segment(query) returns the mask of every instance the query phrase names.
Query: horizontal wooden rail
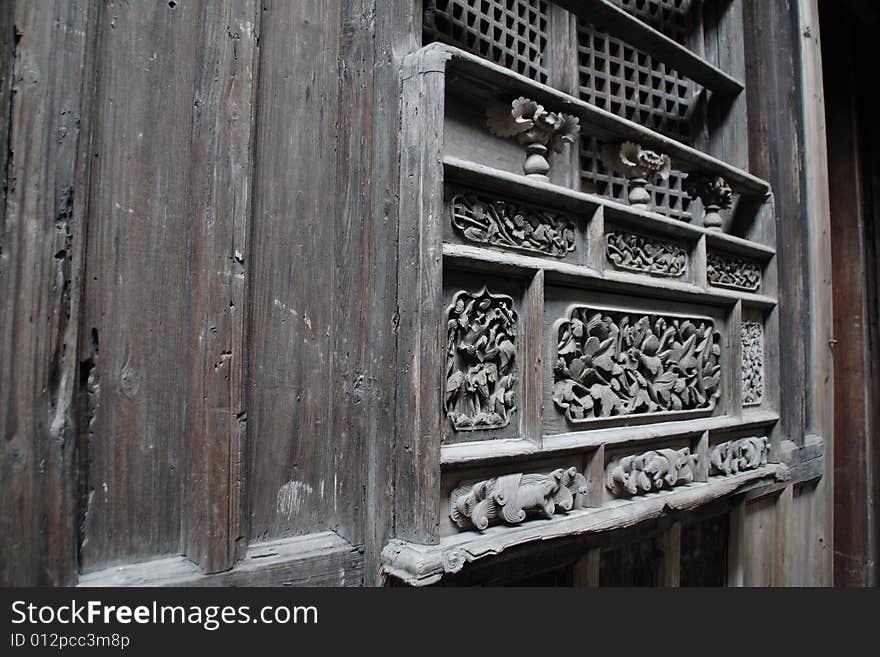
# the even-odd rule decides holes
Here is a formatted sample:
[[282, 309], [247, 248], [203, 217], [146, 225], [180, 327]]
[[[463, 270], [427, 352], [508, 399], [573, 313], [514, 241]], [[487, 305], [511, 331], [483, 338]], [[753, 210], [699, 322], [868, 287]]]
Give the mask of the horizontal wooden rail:
[[590, 22], [597, 28], [658, 59], [668, 66], [713, 92], [728, 96], [735, 96], [744, 90], [744, 84], [652, 27], [607, 0], [554, 0], [555, 4]]

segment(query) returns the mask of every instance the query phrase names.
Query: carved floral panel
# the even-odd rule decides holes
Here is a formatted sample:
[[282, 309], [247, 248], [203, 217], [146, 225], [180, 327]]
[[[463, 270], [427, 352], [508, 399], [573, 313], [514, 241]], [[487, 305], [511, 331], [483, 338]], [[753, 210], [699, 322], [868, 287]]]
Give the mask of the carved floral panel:
[[707, 276], [711, 285], [753, 292], [757, 292], [760, 288], [762, 276], [760, 266], [756, 263], [741, 258], [713, 253], [708, 253], [707, 258]]
[[576, 249], [576, 229], [571, 219], [566, 215], [502, 200], [495, 200], [469, 193], [459, 193], [452, 197], [452, 225], [465, 239], [472, 242], [557, 257], [563, 257]]
[[744, 321], [741, 328], [742, 338], [742, 371], [741, 376], [742, 386], [742, 404], [747, 405], [754, 405], [762, 403], [764, 392], [764, 344], [763, 327], [761, 323], [752, 321]]
[[721, 362], [720, 336], [710, 319], [678, 317], [619, 311], [601, 310], [582, 306], [571, 309], [569, 318], [558, 323], [553, 402], [572, 424], [600, 418], [659, 412], [711, 410], [720, 396]]
[[672, 243], [625, 231], [613, 231], [606, 234], [606, 257], [617, 268], [656, 276], [679, 277], [685, 275], [688, 258], [684, 249]]
[[688, 447], [678, 449], [661, 449], [624, 457], [610, 464], [606, 471], [606, 486], [615, 496], [633, 496], [670, 488], [694, 481], [697, 455], [692, 453]]
[[484, 287], [480, 292], [458, 291], [447, 311], [447, 360], [445, 394], [445, 406], [446, 414], [456, 431], [498, 429], [507, 426], [515, 409], [517, 313], [513, 308], [513, 300], [509, 296], [492, 294]]
[[548, 474], [529, 474], [515, 473], [477, 482], [460, 485], [450, 495], [450, 518], [462, 529], [475, 528], [484, 531], [492, 522], [501, 521], [511, 524], [522, 523], [531, 512], [539, 517], [551, 518], [555, 513], [569, 511], [580, 506], [583, 497], [587, 491], [586, 479], [575, 467], [558, 469]]

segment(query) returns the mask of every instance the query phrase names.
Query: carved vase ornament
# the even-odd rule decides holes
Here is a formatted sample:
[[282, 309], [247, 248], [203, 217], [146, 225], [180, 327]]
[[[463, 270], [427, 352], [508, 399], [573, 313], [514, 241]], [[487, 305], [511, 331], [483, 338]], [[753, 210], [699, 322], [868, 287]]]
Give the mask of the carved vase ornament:
[[697, 455], [691, 453], [689, 447], [678, 449], [659, 449], [632, 456], [626, 456], [608, 466], [606, 477], [606, 486], [615, 496], [634, 496], [693, 482], [697, 459]]
[[475, 528], [482, 531], [495, 521], [517, 524], [523, 522], [530, 512], [550, 519], [556, 512], [566, 512], [580, 506], [582, 497], [587, 493], [586, 478], [573, 467], [565, 469], [558, 469], [548, 474], [511, 474], [460, 486], [453, 491], [450, 497], [450, 518], [462, 529]]
[[710, 469], [710, 475], [728, 475], [758, 468], [768, 464], [769, 440], [765, 437], [750, 437], [721, 443], [712, 447], [709, 453]]
[[569, 319], [559, 322], [554, 378], [553, 401], [569, 422], [576, 424], [599, 418], [657, 412], [711, 410], [720, 394], [721, 364], [720, 336], [709, 319], [694, 319], [598, 310], [587, 307], [576, 307], [571, 310]]
[[516, 137], [520, 144], [525, 145], [527, 154], [523, 167], [525, 175], [542, 180], [547, 181], [550, 167], [547, 157], [550, 148], [559, 153], [563, 151], [565, 142], [574, 144], [580, 130], [579, 119], [569, 114], [550, 112], [537, 102], [520, 96], [508, 106], [500, 105], [487, 109], [487, 126], [493, 135], [504, 138]]
[[700, 199], [704, 207], [704, 227], [713, 230], [722, 230], [722, 219], [720, 212], [729, 208], [732, 201], [732, 190], [725, 180], [719, 176], [704, 176], [697, 174], [689, 174], [686, 180], [686, 190], [693, 199]]
[[445, 412], [456, 431], [499, 429], [508, 425], [512, 414], [516, 410], [515, 399], [516, 367], [515, 350], [517, 313], [513, 309], [513, 301], [509, 296], [492, 294], [484, 287], [480, 292], [473, 294], [463, 290], [456, 293], [447, 312], [448, 327], [447, 336], [447, 365], [445, 391]]
[[671, 171], [671, 158], [665, 154], [660, 154], [644, 148], [633, 142], [625, 142], [621, 144], [605, 143], [601, 150], [601, 160], [605, 168], [624, 177], [628, 180], [628, 202], [634, 206], [648, 206], [651, 202], [651, 196], [645, 187], [649, 182], [659, 180], [667, 180]]

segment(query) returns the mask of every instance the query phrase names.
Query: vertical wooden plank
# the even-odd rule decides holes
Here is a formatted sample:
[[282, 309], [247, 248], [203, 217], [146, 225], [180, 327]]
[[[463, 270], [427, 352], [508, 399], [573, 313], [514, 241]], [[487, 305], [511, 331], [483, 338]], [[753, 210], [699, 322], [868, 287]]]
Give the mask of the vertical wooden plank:
[[0, 407], [0, 585], [72, 585], [76, 579], [75, 411], [78, 320], [81, 305], [82, 259], [85, 238], [86, 176], [93, 76], [91, 70], [97, 6], [87, 0], [64, 3], [4, 2], [0, 8], [0, 63], [3, 81], [0, 108], [4, 121], [2, 144], [2, 197], [0, 201], [0, 379], [3, 383]]
[[606, 464], [605, 449], [605, 444], [601, 445], [586, 457], [586, 466], [584, 474], [587, 481], [587, 492], [585, 506], [595, 508], [602, 506], [605, 496], [605, 468]]
[[775, 540], [773, 557], [772, 580], [772, 585], [778, 587], [786, 586], [788, 582], [787, 573], [787, 561], [798, 559], [806, 546], [800, 544], [797, 550], [793, 549], [796, 545], [793, 540], [793, 531], [796, 524], [793, 512], [793, 485], [787, 485], [776, 499]]
[[366, 399], [368, 428], [364, 464], [366, 489], [364, 541], [365, 547], [365, 584], [370, 585], [380, 584], [380, 554], [393, 532], [395, 402], [398, 314], [397, 310], [399, 169], [400, 109], [401, 96], [400, 75], [403, 58], [419, 47], [421, 31], [421, 1], [392, 0], [376, 4], [376, 16], [373, 78], [373, 139], [371, 145], [372, 182], [370, 203], [371, 229], [365, 239], [370, 261], [374, 269], [372, 311], [367, 323], [372, 387]]
[[189, 376], [186, 431], [187, 491], [183, 525], [185, 554], [210, 573], [230, 568], [245, 546], [241, 527], [242, 445], [246, 423], [245, 400], [246, 339], [244, 330], [246, 278], [255, 260], [248, 245], [251, 199], [253, 103], [256, 68], [258, 5], [257, 0], [230, 0], [220, 4], [203, 5], [200, 11], [192, 126], [191, 164], [189, 169], [186, 214], [196, 223], [188, 247], [192, 296], [189, 342], [196, 347], [187, 366]]
[[681, 526], [680, 522], [675, 522], [669, 529], [662, 533], [659, 540], [662, 553], [662, 558], [658, 565], [658, 571], [657, 582], [659, 586], [668, 587], [678, 587], [680, 582], [681, 560]]
[[[811, 315], [808, 356], [809, 376], [806, 383], [808, 398], [807, 432], [821, 436], [825, 442], [825, 477], [828, 484], [820, 489], [825, 491], [822, 525], [825, 529], [825, 543], [831, 545], [833, 526], [833, 477], [834, 389], [831, 344], [833, 332], [832, 293], [830, 237], [830, 203], [828, 186], [815, 181], [828, 181], [828, 170], [818, 0], [798, 0], [798, 21], [800, 77], [803, 81], [800, 100], [803, 115], [806, 234], [808, 260], [811, 264], [807, 274]], [[824, 554], [821, 582], [830, 585], [832, 578], [832, 555], [830, 550]]]
[[445, 323], [442, 316], [442, 158], [446, 53], [426, 48], [404, 59], [402, 75], [402, 104], [399, 243], [400, 252], [398, 286], [399, 305], [398, 352], [399, 379], [396, 404], [398, 412], [395, 483], [395, 537], [429, 545], [439, 540], [440, 442], [442, 434], [443, 347]]
[[524, 437], [539, 446], [542, 442], [543, 426], [543, 415], [542, 411], [544, 370], [542, 353], [544, 341], [543, 333], [544, 317], [544, 270], [538, 270], [528, 284], [524, 294], [522, 311], [520, 316], [523, 345], [523, 361], [520, 368], [523, 390], [522, 413], [522, 429]]
[[727, 586], [732, 587], [745, 587], [745, 570], [746, 550], [745, 535], [746, 505], [745, 501], [739, 500], [730, 513], [730, 523], [728, 553], [728, 563]]
[[[547, 7], [550, 14], [549, 24], [548, 61], [549, 74], [548, 85], [578, 98], [578, 82], [579, 78], [577, 40], [577, 19], [571, 12], [551, 2]], [[574, 144], [570, 144], [564, 153], [555, 155], [561, 163], [551, 169], [550, 175], [553, 182], [579, 190], [581, 185], [579, 157], [580, 141]], [[567, 161], [564, 166], [560, 166], [564, 157]]]
[[709, 478], [709, 431], [704, 431], [701, 435], [698, 441], [695, 452], [697, 456], [697, 461], [695, 471], [695, 481], [700, 482], [707, 482]]
[[92, 570], [118, 562], [181, 552], [181, 487], [186, 465], [183, 450], [187, 377], [185, 365], [192, 352], [187, 329], [192, 301], [187, 286], [190, 235], [197, 222], [186, 215], [187, 182], [193, 106], [194, 66], [198, 16], [195, 3], [182, 0], [175, 3], [105, 3], [101, 12], [98, 72], [86, 270], [86, 309], [80, 349], [89, 365], [83, 413], [85, 429], [81, 437], [83, 494], [81, 552], [83, 570]]
[[601, 548], [593, 548], [588, 550], [573, 566], [573, 580], [572, 584], [574, 587], [595, 588], [599, 587], [600, 576]]
[[250, 281], [248, 436], [248, 503], [251, 541], [334, 529], [350, 540], [359, 541], [364, 482], [360, 477], [363, 435], [350, 421], [360, 395], [371, 385], [359, 364], [364, 358], [361, 316], [368, 306], [360, 301], [370, 283], [361, 278], [365, 202], [370, 193], [364, 179], [369, 167], [371, 89], [365, 74], [371, 69], [372, 15], [367, 6], [357, 2], [307, 0], [295, 3], [271, 1], [262, 3], [257, 115], [252, 253], [260, 255]]

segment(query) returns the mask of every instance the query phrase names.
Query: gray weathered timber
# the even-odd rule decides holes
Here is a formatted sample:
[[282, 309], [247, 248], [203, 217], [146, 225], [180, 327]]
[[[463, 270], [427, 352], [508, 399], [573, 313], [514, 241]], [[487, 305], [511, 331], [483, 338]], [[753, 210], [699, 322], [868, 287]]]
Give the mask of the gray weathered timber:
[[97, 4], [83, 1], [66, 3], [5, 2], [0, 8], [2, 87], [2, 191], [0, 213], [0, 441], [0, 583], [8, 585], [68, 585], [75, 582], [77, 569], [76, 522], [76, 437], [77, 353], [85, 228], [86, 193], [83, 173], [89, 160], [90, 90], [93, 79], [90, 62]]
[[79, 353], [90, 369], [83, 397], [85, 431], [79, 438], [85, 458], [82, 472], [80, 549], [81, 567], [87, 572], [118, 562], [180, 552], [182, 512], [180, 493], [186, 467], [184, 436], [188, 358], [191, 353], [187, 324], [191, 299], [187, 286], [190, 237], [196, 225], [186, 215], [195, 68], [193, 45], [197, 39], [199, 17], [193, 4], [181, 2], [172, 6], [166, 3], [111, 3], [102, 7], [98, 29], [95, 123], [89, 205], [85, 305]]
[[[252, 121], [257, 55], [258, 3], [253, 0], [236, 0], [217, 7], [202, 6], [196, 61], [196, 83], [192, 119], [192, 158], [189, 173], [186, 216], [199, 219], [188, 246], [190, 256], [189, 285], [192, 292], [189, 332], [190, 343], [202, 345], [189, 368], [186, 441], [188, 499], [183, 508], [184, 550], [188, 557], [209, 572], [229, 569], [246, 547], [241, 523], [243, 442], [246, 424], [245, 391], [247, 340], [244, 327], [247, 260], [253, 257], [248, 245], [252, 195]], [[224, 72], [220, 81], [217, 71]]]
[[397, 436], [395, 476], [394, 535], [399, 538], [427, 543], [438, 541], [440, 475], [438, 466], [442, 431], [441, 399], [435, 392], [443, 389], [442, 253], [443, 171], [442, 164], [445, 67], [450, 54], [441, 49], [423, 49], [405, 58], [402, 69], [399, 236], [398, 297], [407, 301], [400, 304], [398, 334], [405, 336], [398, 347]]
[[364, 348], [368, 337], [363, 319], [372, 311], [363, 296], [371, 266], [363, 247], [370, 228], [364, 219], [369, 191], [366, 175], [369, 160], [372, 92], [367, 82], [372, 65], [372, 19], [366, 2], [264, 2], [261, 20], [260, 63], [257, 101], [252, 254], [256, 254], [249, 286], [250, 340], [248, 407], [248, 507], [250, 541], [334, 529], [357, 543], [362, 532], [363, 484], [359, 475], [366, 430], [360, 404], [372, 394], [374, 376]]

